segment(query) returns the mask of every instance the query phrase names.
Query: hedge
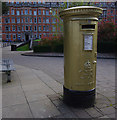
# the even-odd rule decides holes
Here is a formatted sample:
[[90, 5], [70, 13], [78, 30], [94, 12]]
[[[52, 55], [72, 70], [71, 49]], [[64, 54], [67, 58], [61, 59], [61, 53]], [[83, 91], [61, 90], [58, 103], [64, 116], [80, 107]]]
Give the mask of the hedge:
[[115, 52], [115, 47], [117, 44], [117, 43], [113, 42], [98, 42], [97, 45], [97, 52], [102, 53], [111, 53]]

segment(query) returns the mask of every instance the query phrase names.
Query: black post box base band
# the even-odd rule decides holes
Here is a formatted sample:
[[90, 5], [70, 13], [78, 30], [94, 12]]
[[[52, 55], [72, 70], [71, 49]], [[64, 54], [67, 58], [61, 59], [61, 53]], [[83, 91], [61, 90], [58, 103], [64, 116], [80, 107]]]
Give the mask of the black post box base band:
[[66, 88], [63, 86], [64, 90], [63, 102], [68, 105], [75, 107], [90, 107], [94, 106], [95, 100], [95, 89], [87, 91], [80, 91], [70, 90]]

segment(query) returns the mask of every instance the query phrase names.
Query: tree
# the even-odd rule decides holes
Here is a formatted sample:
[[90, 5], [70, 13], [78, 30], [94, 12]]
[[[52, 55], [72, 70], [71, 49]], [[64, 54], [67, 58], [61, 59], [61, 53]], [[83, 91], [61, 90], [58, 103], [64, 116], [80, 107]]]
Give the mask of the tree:
[[2, 2], [2, 15], [7, 13], [9, 9], [9, 8], [6, 4], [6, 2]]

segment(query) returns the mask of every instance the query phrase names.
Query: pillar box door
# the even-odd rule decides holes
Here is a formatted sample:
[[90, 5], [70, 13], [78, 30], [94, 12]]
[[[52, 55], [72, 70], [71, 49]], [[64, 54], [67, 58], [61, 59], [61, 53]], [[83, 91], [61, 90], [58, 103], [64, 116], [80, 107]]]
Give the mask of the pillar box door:
[[97, 7], [89, 6], [81, 6], [79, 7], [75, 7], [66, 9], [60, 12], [60, 16], [63, 20], [64, 24], [64, 102], [70, 105], [81, 106], [91, 106], [94, 104], [95, 98], [96, 78], [96, 71], [97, 51], [97, 36], [98, 20], [98, 16], [102, 13], [102, 9]]

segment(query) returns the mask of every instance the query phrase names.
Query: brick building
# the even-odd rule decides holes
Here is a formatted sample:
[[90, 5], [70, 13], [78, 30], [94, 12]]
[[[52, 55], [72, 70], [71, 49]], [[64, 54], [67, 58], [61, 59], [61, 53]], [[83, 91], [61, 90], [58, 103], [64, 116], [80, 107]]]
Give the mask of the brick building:
[[[56, 2], [9, 2], [6, 4], [10, 7], [9, 8], [8, 14], [2, 16], [2, 40], [21, 41], [26, 41], [30, 39], [33, 39], [46, 37], [50, 37], [56, 34], [62, 34], [63, 29], [62, 26], [62, 21], [58, 16], [58, 8], [64, 6], [64, 3]], [[103, 13], [99, 18], [100, 22], [100, 24], [102, 19], [105, 21], [111, 21], [115, 24], [117, 24], [117, 13], [116, 6], [115, 2], [96, 2], [94, 3], [89, 3], [92, 5], [103, 8]], [[68, 7], [70, 4], [71, 3], [68, 3]], [[84, 4], [86, 4], [85, 2]]]
[[[10, 7], [9, 8], [8, 14], [4, 15], [3, 14], [2, 21], [2, 38], [3, 40], [20, 41], [26, 41], [32, 38], [33, 39], [45, 37], [49, 37], [52, 36], [56, 34], [62, 33], [62, 28], [61, 23], [62, 25], [60, 18], [57, 17], [58, 11], [57, 7], [59, 7], [59, 4], [55, 3], [51, 3], [29, 2], [9, 2], [6, 4]], [[50, 8], [51, 6], [51, 10]]]

